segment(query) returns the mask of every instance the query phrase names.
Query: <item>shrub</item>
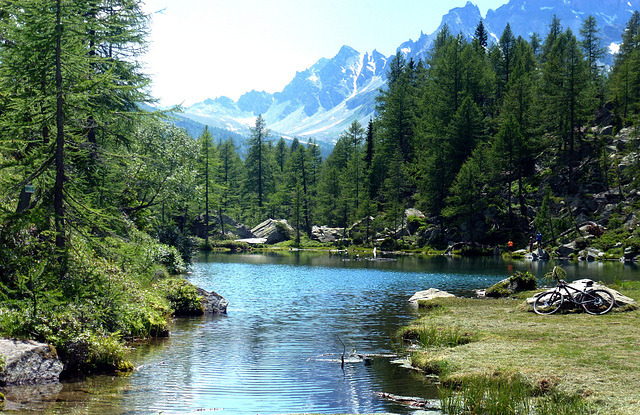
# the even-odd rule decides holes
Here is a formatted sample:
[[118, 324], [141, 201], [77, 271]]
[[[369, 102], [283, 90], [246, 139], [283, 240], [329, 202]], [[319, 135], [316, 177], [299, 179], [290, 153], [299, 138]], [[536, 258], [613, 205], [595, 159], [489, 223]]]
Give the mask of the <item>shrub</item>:
[[202, 298], [198, 295], [197, 288], [186, 280], [181, 278], [170, 278], [159, 282], [158, 287], [165, 293], [165, 297], [170, 303], [174, 316], [187, 316], [202, 315], [205, 311], [201, 300]]
[[102, 334], [86, 331], [76, 337], [67, 341], [61, 348], [62, 354], [65, 358], [66, 370], [72, 372], [95, 373], [122, 371], [129, 371], [133, 370], [133, 366], [127, 358], [129, 350], [123, 343], [119, 333], [108, 334]]

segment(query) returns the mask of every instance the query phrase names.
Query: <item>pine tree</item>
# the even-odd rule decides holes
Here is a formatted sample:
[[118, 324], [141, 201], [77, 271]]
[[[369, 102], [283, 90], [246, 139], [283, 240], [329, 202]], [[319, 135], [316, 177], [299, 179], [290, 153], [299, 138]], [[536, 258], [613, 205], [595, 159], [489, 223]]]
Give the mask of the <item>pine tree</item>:
[[267, 188], [271, 175], [271, 171], [269, 163], [269, 152], [268, 139], [269, 133], [264, 120], [260, 114], [256, 120], [255, 127], [251, 128], [251, 137], [249, 141], [249, 148], [245, 163], [247, 174], [247, 184], [251, 192], [255, 194], [258, 208], [260, 212], [265, 205]]
[[220, 142], [218, 146], [220, 159], [219, 168], [220, 195], [219, 212], [221, 223], [223, 223], [222, 215], [225, 214], [240, 218], [239, 206], [240, 192], [244, 186], [243, 179], [244, 168], [233, 139], [230, 138]]
[[148, 100], [142, 88], [147, 83], [131, 51], [144, 49], [145, 19], [137, 1], [117, 2], [25, 0], [3, 4], [4, 19], [0, 22], [4, 42], [0, 51], [0, 88], [8, 99], [0, 117], [4, 140], [14, 143], [25, 173], [24, 182], [39, 182], [39, 194], [23, 213], [28, 215], [30, 209], [39, 206], [53, 219], [60, 276], [66, 273], [66, 252], [71, 231], [90, 225], [95, 229], [99, 221], [95, 221], [99, 185], [96, 146], [100, 138], [103, 145], [116, 145], [133, 130], [132, 113], [140, 114], [137, 105]]
[[640, 62], [640, 49], [638, 45], [640, 41], [640, 12], [636, 11], [629, 20], [622, 36], [622, 42], [620, 46], [619, 52], [616, 57], [614, 66], [611, 72], [611, 92], [619, 112], [625, 120], [632, 118], [639, 112], [640, 80], [640, 70], [638, 70]]
[[592, 81], [597, 82], [600, 76], [600, 65], [599, 61], [605, 56], [605, 50], [601, 45], [601, 38], [599, 35], [600, 30], [599, 29], [595, 17], [590, 14], [583, 22], [580, 32], [582, 39], [581, 44], [584, 55], [587, 61], [587, 65], [590, 71]]
[[475, 30], [474, 35], [474, 47], [478, 53], [484, 54], [487, 48], [488, 44], [488, 34], [484, 26], [482, 18], [480, 20]]
[[593, 108], [594, 104], [587, 87], [589, 73], [578, 42], [570, 29], [558, 36], [547, 56], [547, 59], [543, 67], [543, 103], [545, 110], [544, 114], [548, 131], [558, 138], [559, 149], [566, 150], [567, 158], [567, 165], [569, 169], [568, 188], [569, 192], [573, 192], [573, 164], [575, 160], [575, 145], [579, 137], [577, 133], [585, 121], [588, 114]]
[[[204, 194], [205, 214], [204, 218], [205, 224], [205, 246], [209, 246], [210, 195], [212, 191], [218, 193], [217, 173], [219, 166], [217, 152], [213, 141], [213, 137], [206, 126], [198, 140], [200, 146], [199, 163], [199, 169], [200, 177], [204, 186]], [[222, 220], [221, 225], [221, 234], [224, 235], [224, 223]], [[219, 212], [222, 207], [219, 207]]]

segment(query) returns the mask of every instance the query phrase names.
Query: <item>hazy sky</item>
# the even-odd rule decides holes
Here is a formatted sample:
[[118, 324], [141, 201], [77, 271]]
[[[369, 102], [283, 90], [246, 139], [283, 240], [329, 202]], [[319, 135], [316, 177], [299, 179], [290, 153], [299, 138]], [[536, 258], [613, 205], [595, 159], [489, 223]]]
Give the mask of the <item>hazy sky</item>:
[[[342, 45], [348, 45], [362, 53], [377, 50], [387, 56], [392, 55], [401, 43], [410, 39], [416, 40], [422, 32], [429, 34], [436, 30], [443, 15], [453, 8], [465, 6], [466, 0], [145, 0], [145, 12], [152, 14], [150, 51], [141, 59], [153, 81], [152, 90], [155, 97], [161, 99], [161, 105], [182, 104], [187, 105], [224, 95], [236, 100], [244, 93], [253, 90], [272, 92], [280, 91], [294, 78], [296, 71], [304, 71], [322, 57], [330, 58], [336, 55]], [[490, 9], [496, 9], [509, 0], [477, 0], [482, 16]]]

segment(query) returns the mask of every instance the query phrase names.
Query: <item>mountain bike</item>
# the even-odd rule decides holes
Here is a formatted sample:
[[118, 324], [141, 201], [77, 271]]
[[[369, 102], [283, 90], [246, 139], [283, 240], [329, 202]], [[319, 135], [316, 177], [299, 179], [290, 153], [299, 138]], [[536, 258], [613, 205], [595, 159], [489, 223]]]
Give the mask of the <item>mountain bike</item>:
[[586, 290], [581, 290], [573, 287], [568, 284], [557, 275], [555, 266], [552, 272], [552, 276], [557, 282], [557, 286], [551, 291], [544, 293], [537, 297], [534, 303], [534, 311], [538, 314], [546, 315], [555, 313], [562, 307], [564, 302], [571, 302], [574, 306], [584, 308], [585, 311], [590, 314], [600, 315], [605, 314], [611, 310], [615, 303], [614, 295], [605, 289], [592, 289], [593, 281], [588, 281]]

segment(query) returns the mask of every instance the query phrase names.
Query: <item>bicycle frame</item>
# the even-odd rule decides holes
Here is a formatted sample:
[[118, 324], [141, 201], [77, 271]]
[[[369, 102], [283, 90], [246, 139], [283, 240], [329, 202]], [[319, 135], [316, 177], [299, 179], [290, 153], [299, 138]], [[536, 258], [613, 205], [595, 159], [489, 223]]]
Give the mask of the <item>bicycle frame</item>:
[[[587, 294], [586, 291], [581, 290], [573, 287], [568, 284], [563, 280], [558, 279], [558, 284], [555, 290], [562, 295], [561, 290], [563, 290], [568, 295], [564, 297], [571, 302], [577, 305], [582, 305], [590, 301], [588, 298], [582, 301], [576, 298], [569, 290], [573, 290], [575, 294]], [[588, 288], [592, 286], [592, 284], [588, 284], [587, 287]]]

